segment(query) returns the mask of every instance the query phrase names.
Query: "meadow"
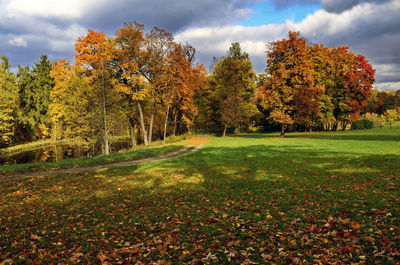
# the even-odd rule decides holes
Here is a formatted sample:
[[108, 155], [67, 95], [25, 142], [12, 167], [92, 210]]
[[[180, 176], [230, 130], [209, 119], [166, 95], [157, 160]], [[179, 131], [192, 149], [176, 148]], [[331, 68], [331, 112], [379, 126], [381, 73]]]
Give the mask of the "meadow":
[[208, 143], [200, 150], [187, 156], [159, 162], [120, 168], [111, 168], [76, 174], [62, 174], [0, 183], [0, 262], [62, 264], [88, 263], [101, 264], [297, 264], [397, 264], [400, 258], [400, 127], [359, 131], [308, 133], [289, 133], [286, 138], [279, 138], [277, 134], [252, 133], [226, 137], [208, 136]]

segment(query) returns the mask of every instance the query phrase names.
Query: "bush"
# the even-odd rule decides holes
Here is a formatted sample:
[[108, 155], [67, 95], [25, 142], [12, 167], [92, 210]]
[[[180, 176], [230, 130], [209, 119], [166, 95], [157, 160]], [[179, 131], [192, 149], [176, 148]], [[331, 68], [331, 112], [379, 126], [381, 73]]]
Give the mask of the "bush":
[[352, 122], [351, 126], [351, 130], [355, 130], [370, 129], [374, 128], [374, 124], [373, 121], [366, 119], [362, 119]]
[[187, 134], [183, 134], [178, 136], [173, 135], [173, 134], [167, 137], [165, 141], [167, 143], [173, 143], [181, 141], [189, 138], [190, 136], [190, 135], [186, 133]]

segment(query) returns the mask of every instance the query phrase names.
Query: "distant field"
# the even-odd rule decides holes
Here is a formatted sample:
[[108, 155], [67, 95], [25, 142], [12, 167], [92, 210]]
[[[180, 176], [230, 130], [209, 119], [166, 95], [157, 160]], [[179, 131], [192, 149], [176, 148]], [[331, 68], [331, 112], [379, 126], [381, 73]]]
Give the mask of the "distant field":
[[0, 183], [0, 261], [7, 260], [17, 263], [95, 263], [112, 264], [141, 262], [145, 264], [254, 264], [270, 263], [285, 264], [316, 263], [399, 264], [400, 254], [400, 128], [328, 133], [306, 133], [288, 134], [284, 140], [276, 134], [246, 134], [224, 138], [209, 136], [210, 142], [199, 151], [188, 156], [165, 161], [123, 168], [105, 169], [83, 174], [63, 175]]

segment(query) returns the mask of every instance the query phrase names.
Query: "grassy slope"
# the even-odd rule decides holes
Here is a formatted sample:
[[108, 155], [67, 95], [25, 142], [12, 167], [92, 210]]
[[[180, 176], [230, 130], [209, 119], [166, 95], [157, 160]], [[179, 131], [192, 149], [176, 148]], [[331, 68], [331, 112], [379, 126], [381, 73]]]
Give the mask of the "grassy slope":
[[394, 264], [399, 257], [400, 239], [400, 128], [354, 132], [289, 134], [287, 139], [279, 139], [273, 134], [253, 134], [222, 138], [212, 137], [211, 142], [198, 152], [186, 157], [126, 168], [118, 168], [71, 176], [65, 175], [0, 184], [0, 230], [4, 231], [0, 240], [0, 260], [8, 258], [18, 262], [22, 259], [38, 262], [63, 261], [73, 263], [79, 260], [92, 262], [125, 260], [134, 263], [137, 259], [148, 265], [151, 261], [165, 260], [174, 263], [227, 263], [274, 262], [283, 264], [304, 262], [315, 263], [332, 263], [337, 260], [346, 263], [370, 263], [378, 261], [383, 264]]
[[38, 162], [22, 164], [8, 165], [0, 165], [0, 174], [10, 174], [20, 172], [27, 172], [68, 168], [90, 166], [124, 161], [133, 160], [154, 156], [171, 152], [179, 149], [184, 146], [184, 142], [180, 142], [172, 144], [156, 146], [157, 145], [144, 148], [142, 145], [138, 146], [132, 150], [124, 150], [121, 152], [113, 153], [109, 155], [102, 155], [90, 158], [83, 157], [76, 159], [70, 158], [64, 159], [60, 161], [54, 162]]
[[[65, 144], [72, 145], [82, 145], [86, 143], [81, 139], [77, 138], [73, 139], [60, 139], [55, 142], [51, 139], [39, 140], [31, 142], [16, 145], [0, 149], [0, 155], [7, 155], [14, 154], [27, 151], [34, 150], [54, 145], [67, 145]], [[116, 136], [114, 137], [110, 137], [112, 141], [130, 141], [130, 136]], [[94, 143], [97, 141], [94, 139], [90, 141], [90, 143]]]

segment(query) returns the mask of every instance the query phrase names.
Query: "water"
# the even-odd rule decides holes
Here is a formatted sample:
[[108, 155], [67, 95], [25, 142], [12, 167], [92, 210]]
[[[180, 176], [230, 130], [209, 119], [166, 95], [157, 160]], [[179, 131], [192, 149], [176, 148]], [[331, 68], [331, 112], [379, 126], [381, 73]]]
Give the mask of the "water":
[[[70, 158], [91, 157], [96, 156], [101, 154], [101, 147], [93, 145], [86, 146], [72, 145], [53, 145], [33, 150], [25, 151], [17, 153], [4, 156], [0, 156], [0, 164], [4, 165], [13, 164], [19, 164], [35, 162], [50, 162], [59, 161], [66, 158]], [[110, 147], [110, 152], [113, 153], [117, 152], [120, 150], [131, 148], [132, 144], [130, 141], [113, 142]]]

